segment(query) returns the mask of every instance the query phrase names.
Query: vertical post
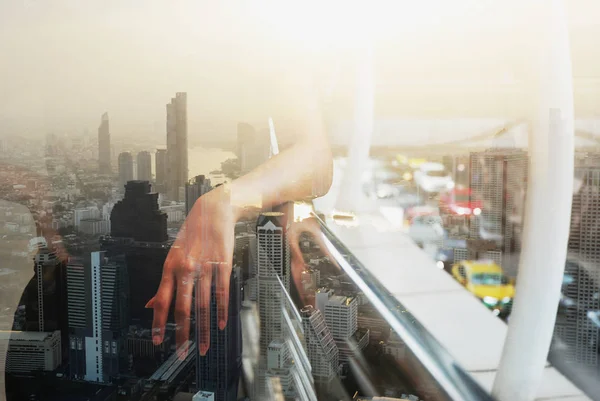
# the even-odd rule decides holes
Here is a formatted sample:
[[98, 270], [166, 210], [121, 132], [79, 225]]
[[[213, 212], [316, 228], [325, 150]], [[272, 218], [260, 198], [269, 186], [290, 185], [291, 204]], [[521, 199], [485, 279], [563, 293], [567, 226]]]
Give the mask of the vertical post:
[[357, 57], [354, 121], [354, 130], [348, 148], [348, 155], [340, 190], [336, 203], [336, 209], [345, 212], [356, 212], [360, 210], [365, 197], [362, 191], [362, 175], [367, 168], [373, 128], [375, 84], [373, 62], [373, 50], [369, 39], [363, 39]]
[[546, 25], [540, 48], [542, 52], [537, 107], [537, 115], [529, 135], [529, 149], [530, 161], [528, 185], [525, 208], [525, 221], [523, 233], [523, 243], [517, 282], [515, 302], [500, 364], [491, 394], [500, 401], [534, 400], [541, 381], [554, 327], [566, 257], [572, 198], [574, 163], [574, 121], [572, 73], [568, 34], [564, 9], [563, 0], [552, 0], [541, 4], [542, 26]]

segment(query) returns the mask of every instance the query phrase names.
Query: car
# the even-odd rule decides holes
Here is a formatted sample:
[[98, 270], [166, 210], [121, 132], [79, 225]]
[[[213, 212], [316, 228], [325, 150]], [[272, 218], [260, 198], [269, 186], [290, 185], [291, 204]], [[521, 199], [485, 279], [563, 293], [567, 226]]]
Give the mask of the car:
[[479, 237], [483, 240], [495, 242], [500, 247], [503, 245], [504, 237], [501, 233], [498, 233], [499, 227], [498, 228], [499, 223], [494, 224], [489, 218], [485, 216], [485, 213], [481, 213], [481, 214], [474, 216], [476, 220], [478, 229]]
[[515, 288], [511, 281], [504, 273], [501, 267], [495, 262], [491, 260], [463, 260], [453, 265], [451, 272], [452, 276], [470, 292], [482, 301], [482, 303], [496, 315], [502, 317], [506, 317], [510, 312], [515, 292]]
[[439, 216], [439, 208], [425, 205], [418, 205], [416, 206], [410, 207], [406, 210], [405, 214], [405, 218], [410, 225], [413, 219], [418, 216]]
[[446, 171], [444, 166], [440, 163], [426, 162], [420, 165], [418, 169], [414, 173], [414, 178], [415, 182], [419, 187], [422, 190], [428, 193], [439, 193], [451, 190], [453, 189], [455, 184], [449, 172]]
[[481, 214], [482, 210], [482, 200], [473, 199], [473, 195], [470, 188], [455, 188], [440, 195], [439, 200], [439, 208], [442, 213], [459, 216], [469, 216], [473, 215], [477, 216]]
[[415, 243], [421, 247], [423, 247], [428, 244], [436, 244], [440, 245], [446, 236], [446, 232], [443, 226], [443, 222], [441, 216], [429, 215], [423, 215], [414, 217], [409, 228], [409, 236]]

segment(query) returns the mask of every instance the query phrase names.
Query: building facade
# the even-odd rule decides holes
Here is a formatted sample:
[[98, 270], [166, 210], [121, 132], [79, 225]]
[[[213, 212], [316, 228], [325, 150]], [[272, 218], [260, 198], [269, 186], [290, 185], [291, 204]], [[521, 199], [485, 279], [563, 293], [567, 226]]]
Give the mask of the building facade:
[[118, 157], [119, 181], [119, 189], [122, 190], [128, 181], [132, 181], [134, 179], [133, 158], [130, 152], [121, 152]]
[[142, 151], [137, 154], [137, 180], [147, 181], [151, 181], [152, 177], [151, 162], [151, 156], [149, 152], [145, 151]]
[[168, 162], [167, 157], [167, 149], [157, 149], [155, 155], [155, 167], [156, 171], [155, 180], [156, 188], [158, 192], [163, 193], [165, 192], [168, 174], [167, 165]]
[[104, 113], [101, 118], [101, 122], [98, 131], [98, 150], [99, 172], [101, 174], [111, 174], [112, 171], [111, 166], [111, 147], [109, 125], [109, 120], [108, 113]]
[[92, 382], [105, 383], [113, 382], [126, 366], [127, 358], [125, 344], [129, 319], [128, 307], [129, 303], [127, 268], [123, 260], [111, 260], [106, 257], [106, 252], [91, 252], [90, 260], [71, 260], [67, 267], [68, 312], [69, 322], [69, 349], [70, 373], [73, 378]]
[[186, 215], [189, 214], [197, 199], [203, 195], [213, 189], [210, 180], [203, 175], [198, 175], [188, 182], [185, 186], [185, 207]]
[[61, 335], [59, 331], [45, 332], [0, 331], [0, 352], [3, 356], [7, 350], [6, 359], [0, 360], [0, 372], [32, 374], [31, 373], [37, 371], [45, 371], [49, 372], [53, 371], [59, 367], [62, 361], [61, 342]]
[[167, 184], [168, 194], [171, 200], [176, 201], [183, 201], [180, 197], [180, 189], [184, 188], [188, 178], [188, 148], [187, 115], [187, 94], [184, 92], [178, 92], [171, 102], [166, 105], [167, 121], [166, 125], [167, 135]]
[[560, 356], [565, 362], [587, 368], [598, 369], [599, 363], [598, 348], [600, 344], [600, 330], [588, 313], [600, 310], [600, 248], [597, 234], [600, 229], [600, 158], [596, 155], [581, 154], [575, 159], [575, 180], [577, 187], [573, 195], [568, 254], [562, 291], [564, 299], [558, 312], [555, 328], [554, 337], [566, 345]]
[[307, 353], [311, 364], [312, 372], [315, 384], [328, 389], [338, 374], [339, 368], [339, 352], [333, 337], [323, 316], [319, 310], [310, 305], [304, 307], [301, 311], [302, 320]]
[[[240, 315], [242, 298], [241, 289], [241, 272], [238, 267], [234, 267], [230, 278], [228, 316], [228, 321], [224, 330], [219, 329], [219, 318], [218, 314], [216, 286], [214, 280], [211, 287], [210, 316], [210, 346], [205, 356], [197, 355], [197, 385], [199, 390], [213, 392], [215, 401], [236, 401], [241, 370], [242, 352], [242, 336]], [[200, 297], [198, 285], [196, 298]], [[196, 311], [196, 316], [199, 316], [199, 311]], [[201, 338], [197, 338], [198, 345]]]

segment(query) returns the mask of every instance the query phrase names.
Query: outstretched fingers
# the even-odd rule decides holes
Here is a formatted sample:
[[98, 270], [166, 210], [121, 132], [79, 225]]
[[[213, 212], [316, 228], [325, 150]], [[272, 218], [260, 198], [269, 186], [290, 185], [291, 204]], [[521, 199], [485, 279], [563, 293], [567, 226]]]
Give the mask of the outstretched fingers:
[[198, 347], [201, 357], [205, 355], [210, 345], [210, 322], [211, 292], [213, 268], [214, 263], [210, 262], [207, 262], [203, 264], [196, 283], [196, 312], [197, 335], [199, 344]]

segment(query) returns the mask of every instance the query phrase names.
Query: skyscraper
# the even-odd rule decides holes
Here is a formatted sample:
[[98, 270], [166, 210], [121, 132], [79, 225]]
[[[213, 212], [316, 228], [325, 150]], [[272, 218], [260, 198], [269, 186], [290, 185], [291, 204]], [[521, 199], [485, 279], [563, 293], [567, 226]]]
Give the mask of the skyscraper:
[[[34, 258], [34, 276], [25, 289], [18, 305], [25, 305], [25, 331], [52, 332], [56, 330], [60, 331], [62, 347], [66, 347], [68, 341], [67, 301], [66, 282], [66, 264], [58, 258], [56, 253], [46, 247], [40, 247]], [[66, 357], [66, 348], [62, 354]]]
[[155, 155], [156, 180], [155, 180], [157, 192], [164, 193], [165, 191], [167, 179], [167, 149], [157, 149]]
[[108, 114], [104, 113], [101, 118], [101, 122], [98, 131], [98, 146], [99, 174], [111, 174], [111, 146], [110, 142], [109, 121]]
[[237, 144], [236, 153], [242, 172], [248, 171], [247, 162], [248, 164], [247, 153], [249, 152], [249, 148], [256, 134], [255, 129], [250, 124], [244, 123], [238, 123], [237, 128]]
[[131, 289], [130, 308], [132, 323], [138, 323], [147, 328], [152, 324], [152, 309], [145, 309], [145, 304], [153, 297], [161, 280], [163, 264], [169, 249], [167, 230], [167, 215], [160, 210], [158, 203], [158, 194], [151, 192], [151, 184], [146, 181], [129, 181], [126, 186], [124, 198], [114, 206], [111, 215], [111, 236], [103, 240], [102, 249], [107, 251], [110, 256], [124, 255], [127, 263]]
[[472, 152], [470, 158], [470, 171], [472, 196], [476, 199], [480, 199], [483, 203], [482, 213], [472, 218], [470, 224], [470, 238], [490, 240], [496, 243], [496, 250], [487, 250], [484, 256], [499, 263], [510, 276], [516, 276], [518, 265], [518, 259], [521, 247], [521, 229], [523, 218], [528, 166], [528, 157], [525, 151], [517, 149], [505, 149], [497, 148], [487, 150], [483, 152]]
[[168, 179], [167, 183], [168, 193], [171, 199], [177, 201], [182, 201], [179, 196], [180, 192], [180, 188], [183, 188], [188, 180], [188, 154], [187, 121], [187, 94], [184, 92], [178, 92], [171, 102], [166, 105], [167, 119], [166, 127], [167, 133], [167, 163]]
[[312, 368], [312, 373], [315, 383], [327, 390], [337, 375], [339, 368], [339, 352], [337, 346], [321, 312], [309, 304], [301, 310], [302, 319], [307, 352]]
[[597, 234], [600, 227], [600, 158], [581, 155], [575, 159], [575, 180], [579, 185], [573, 196], [567, 263], [565, 269], [565, 279], [562, 292], [567, 301], [563, 301], [555, 324], [555, 336], [566, 345], [561, 357], [565, 362], [596, 369], [599, 363], [598, 348], [600, 341], [600, 329], [588, 315], [589, 311], [594, 312], [600, 310], [600, 300], [597, 295], [600, 291], [600, 271], [599, 266], [600, 250]]
[[185, 187], [185, 192], [186, 196], [185, 200], [186, 208], [186, 215], [189, 214], [197, 199], [204, 194], [212, 189], [210, 179], [206, 179], [204, 175], [198, 175], [188, 182]]
[[284, 295], [279, 280], [283, 283], [285, 290], [289, 292], [290, 284], [290, 265], [289, 252], [286, 233], [286, 219], [284, 213], [268, 212], [260, 215], [257, 222], [257, 268], [258, 295], [257, 299], [261, 324], [260, 343], [261, 352], [265, 353], [271, 341], [283, 338], [283, 316], [281, 311], [284, 306]]
[[145, 151], [142, 151], [137, 154], [137, 179], [144, 181], [150, 181], [152, 177], [151, 166], [151, 156], [149, 152]]
[[248, 172], [265, 162], [269, 159], [270, 151], [270, 134], [268, 129], [264, 129], [257, 132], [254, 127], [246, 123], [239, 123], [237, 129], [237, 155], [240, 162], [241, 172], [243, 174]]
[[[239, 267], [234, 267], [230, 279], [228, 322], [224, 330], [218, 330], [218, 320], [216, 286], [214, 280], [211, 287], [210, 320], [210, 346], [205, 356], [197, 356], [197, 385], [199, 390], [214, 393], [214, 401], [236, 401], [241, 369], [242, 337], [240, 315], [242, 297], [241, 290], [241, 272]], [[197, 300], [200, 295], [196, 294]]]
[[119, 189], [121, 189], [125, 186], [127, 182], [133, 180], [133, 158], [130, 152], [121, 152], [118, 157], [119, 179]]
[[334, 295], [332, 290], [324, 288], [320, 288], [317, 292], [316, 297], [316, 309], [322, 313], [330, 332], [336, 343], [339, 353], [339, 359], [340, 363], [347, 363], [356, 352], [362, 350], [369, 343], [370, 332], [358, 330], [358, 302], [355, 297], [339, 296]]
[[111, 382], [120, 374], [126, 360], [125, 347], [125, 338], [129, 322], [128, 301], [127, 268], [123, 260], [112, 260], [106, 257], [106, 252], [92, 252], [89, 260], [70, 260], [67, 267], [68, 318], [69, 322], [69, 358], [72, 377], [92, 382], [107, 383]]
[[[470, 216], [468, 223], [468, 233], [465, 237], [459, 231], [457, 239], [465, 240], [466, 247], [454, 247], [452, 259], [456, 262], [467, 259], [490, 259], [499, 264], [509, 276], [515, 277], [517, 273], [521, 246], [521, 232], [524, 215], [525, 196], [527, 187], [528, 163], [528, 157], [525, 151], [512, 148], [495, 148], [480, 152], [472, 152], [469, 159], [470, 193], [470, 200], [482, 202], [481, 214]], [[447, 249], [453, 249], [451, 244]], [[453, 238], [455, 233], [451, 231]]]
[[[294, 386], [292, 382], [295, 366], [290, 353], [296, 349], [290, 349], [288, 339], [293, 328], [289, 327], [284, 311], [288, 311], [285, 292], [289, 292], [290, 284], [290, 268], [289, 247], [286, 234], [287, 218], [283, 213], [275, 212], [265, 212], [260, 215], [257, 221], [257, 270], [256, 279], [258, 287], [257, 299], [260, 322], [260, 337], [259, 342], [260, 360], [255, 381], [256, 387], [255, 392], [260, 397], [266, 397], [269, 377], [276, 376], [281, 380], [283, 391], [289, 396], [294, 396]], [[297, 348], [302, 348], [302, 344], [297, 344]], [[302, 361], [296, 361], [298, 365]]]

